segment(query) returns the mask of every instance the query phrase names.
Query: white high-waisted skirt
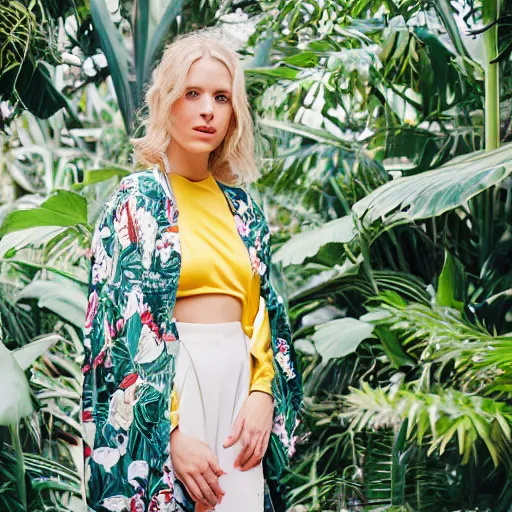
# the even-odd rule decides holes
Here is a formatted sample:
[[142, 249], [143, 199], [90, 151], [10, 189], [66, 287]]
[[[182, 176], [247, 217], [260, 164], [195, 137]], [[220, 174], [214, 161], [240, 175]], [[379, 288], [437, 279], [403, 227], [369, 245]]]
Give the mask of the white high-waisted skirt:
[[262, 463], [246, 471], [241, 471], [232, 466], [242, 447], [240, 439], [233, 445], [227, 448], [223, 447], [244, 401], [249, 394], [250, 382], [250, 339], [244, 332], [240, 321], [229, 322], [212, 324], [177, 322], [176, 325], [181, 343], [176, 369], [175, 383], [179, 401], [179, 428], [183, 433], [198, 437], [208, 445], [218, 458], [220, 467], [228, 474], [219, 477], [219, 485], [225, 493], [221, 503], [214, 508], [215, 512], [264, 512], [264, 481]]

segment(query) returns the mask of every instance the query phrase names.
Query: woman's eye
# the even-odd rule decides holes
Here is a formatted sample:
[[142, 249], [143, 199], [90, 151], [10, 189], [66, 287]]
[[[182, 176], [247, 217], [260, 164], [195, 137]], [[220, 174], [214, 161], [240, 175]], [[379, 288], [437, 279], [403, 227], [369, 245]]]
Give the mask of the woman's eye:
[[[225, 98], [220, 101], [223, 103], [225, 103], [229, 101], [229, 99], [226, 95], [222, 94], [216, 96], [217, 100], [219, 98]], [[187, 91], [187, 96], [188, 96], [192, 94], [199, 94], [195, 91], [189, 91], [188, 93]], [[195, 95], [194, 97], [196, 97]]]

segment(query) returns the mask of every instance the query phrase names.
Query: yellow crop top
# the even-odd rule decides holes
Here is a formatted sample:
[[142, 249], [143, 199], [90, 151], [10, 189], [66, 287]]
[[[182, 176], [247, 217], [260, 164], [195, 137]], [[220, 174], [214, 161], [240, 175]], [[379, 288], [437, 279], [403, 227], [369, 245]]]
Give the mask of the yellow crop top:
[[[260, 304], [260, 275], [253, 275], [247, 248], [237, 232], [234, 219], [224, 195], [211, 174], [205, 179], [198, 181], [192, 181], [185, 177], [172, 173], [168, 175], [176, 199], [179, 212], [178, 224], [182, 259], [177, 294], [177, 298], [208, 293], [219, 293], [228, 294], [239, 298], [242, 303], [242, 316], [241, 321], [244, 332], [251, 340], [250, 350], [251, 356], [251, 382], [250, 391], [257, 390], [271, 394], [271, 382], [274, 375], [272, 348], [270, 344], [271, 333], [266, 306], [263, 311], [263, 320], [255, 331], [254, 325]], [[177, 425], [179, 400], [174, 392], [171, 401], [171, 428]]]

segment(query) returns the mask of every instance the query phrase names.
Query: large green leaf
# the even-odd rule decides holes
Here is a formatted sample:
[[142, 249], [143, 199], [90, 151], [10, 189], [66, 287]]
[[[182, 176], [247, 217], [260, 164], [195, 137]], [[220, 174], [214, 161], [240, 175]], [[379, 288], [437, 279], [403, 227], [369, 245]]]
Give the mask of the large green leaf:
[[363, 322], [353, 318], [344, 318], [331, 321], [316, 327], [315, 332], [312, 337], [317, 350], [322, 357], [324, 363], [330, 359], [343, 357], [355, 351], [361, 342], [366, 339], [372, 337], [373, 325]]
[[[170, 0], [160, 19], [160, 21], [151, 40], [149, 45], [146, 48], [146, 54], [144, 64], [144, 76], [146, 81], [149, 80], [151, 71], [158, 57], [160, 51], [165, 41], [169, 36], [169, 30], [176, 17], [181, 13], [184, 1], [185, 0]], [[138, 61], [136, 66], [139, 66]]]
[[116, 92], [117, 98], [127, 132], [131, 134], [134, 111], [134, 104], [132, 92], [129, 82], [130, 72], [130, 57], [121, 37], [112, 20], [104, 0], [90, 0], [90, 6], [91, 14], [94, 26], [97, 31], [103, 51], [107, 60], [112, 79]]
[[75, 184], [73, 188], [76, 190], [80, 190], [84, 187], [105, 181], [115, 176], [121, 178], [130, 174], [132, 174], [130, 170], [119, 167], [113, 167], [109, 167], [98, 169], [85, 170], [83, 182], [79, 184]]
[[436, 298], [437, 302], [440, 306], [451, 307], [462, 311], [464, 307], [464, 301], [466, 293], [466, 278], [464, 268], [460, 261], [447, 250], [445, 253], [445, 260], [443, 268], [439, 278], [437, 294]]
[[323, 246], [329, 243], [348, 243], [355, 237], [355, 228], [353, 219], [350, 215], [326, 223], [317, 228], [302, 232], [293, 236], [274, 253], [273, 258], [273, 262], [282, 262], [284, 266], [295, 264], [301, 264], [306, 258], [315, 256]]
[[[67, 107], [69, 112], [75, 117], [73, 112], [65, 96], [56, 88], [50, 75], [50, 64], [43, 61], [33, 62], [27, 58], [23, 63], [2, 74], [2, 83], [0, 86], [0, 96], [12, 94], [13, 89], [16, 91], [22, 101], [24, 107], [37, 117], [43, 119], [47, 119], [63, 107]], [[76, 117], [75, 119], [79, 124], [80, 122]]]
[[0, 425], [5, 426], [14, 424], [20, 419], [30, 414], [33, 410], [29, 384], [22, 368], [19, 366], [14, 357], [0, 340], [0, 386], [3, 391], [3, 396], [0, 402]]
[[27, 298], [37, 298], [39, 307], [49, 309], [69, 322], [78, 327], [82, 327], [84, 322], [87, 308], [87, 299], [83, 291], [69, 282], [69, 285], [63, 287], [62, 282], [38, 280], [32, 282], [19, 293], [18, 299]]
[[400, 222], [408, 222], [437, 216], [465, 204], [470, 199], [485, 190], [499, 183], [512, 173], [512, 143], [491, 152], [479, 152], [457, 157], [438, 169], [413, 176], [400, 178], [387, 183], [353, 205], [353, 211], [362, 221], [367, 227], [380, 218], [388, 225]]
[[55, 343], [60, 340], [64, 340], [65, 339], [55, 333], [51, 335], [45, 336], [33, 341], [27, 345], [12, 351], [12, 354], [22, 370], [27, 370], [37, 358], [43, 354]]
[[85, 198], [72, 192], [63, 190], [59, 190], [53, 194], [38, 207], [27, 210], [18, 210], [10, 213], [6, 218], [0, 228], [0, 237], [11, 232], [39, 226], [73, 226], [79, 224], [87, 225], [87, 202]]
[[0, 387], [3, 391], [3, 396], [0, 402], [0, 425], [7, 426], [17, 423], [21, 417], [22, 418], [30, 414], [33, 410], [29, 384], [26, 376], [24, 370], [28, 369], [37, 358], [48, 350], [50, 346], [62, 338], [57, 335], [51, 335], [39, 339], [11, 353], [0, 340]]
[[56, 226], [37, 226], [35, 227], [14, 231], [3, 236], [0, 241], [0, 260], [6, 258], [10, 258], [19, 250], [29, 246], [38, 247], [47, 243], [67, 229], [66, 227]]
[[145, 78], [144, 73], [146, 53], [148, 44], [149, 20], [149, 0], [138, 0], [135, 4], [134, 8], [132, 26], [133, 24], [133, 41], [135, 61], [136, 79], [136, 85], [137, 97], [135, 103], [138, 107], [142, 99]]
[[341, 148], [352, 149], [350, 144], [326, 130], [312, 128], [301, 124], [288, 121], [280, 121], [263, 118], [258, 119], [258, 123], [264, 126], [275, 129], [282, 130], [286, 132], [322, 143]]

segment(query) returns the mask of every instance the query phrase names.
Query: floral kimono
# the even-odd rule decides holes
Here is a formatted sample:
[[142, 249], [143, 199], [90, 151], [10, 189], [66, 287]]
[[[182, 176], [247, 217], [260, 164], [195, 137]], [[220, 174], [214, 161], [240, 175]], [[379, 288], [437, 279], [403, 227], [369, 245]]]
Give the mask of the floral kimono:
[[[125, 177], [106, 203], [95, 228], [91, 247], [92, 257], [89, 279], [89, 294], [84, 336], [82, 415], [86, 464], [85, 471], [88, 511], [144, 512], [193, 511], [195, 504], [173, 471], [170, 454], [170, 405], [180, 340], [173, 313], [180, 274], [181, 256], [177, 206], [168, 178], [157, 166]], [[262, 462], [265, 480], [265, 511], [284, 511], [288, 505], [282, 496], [287, 492], [281, 478], [295, 449], [295, 430], [302, 416], [302, 384], [291, 339], [291, 328], [282, 299], [276, 292], [270, 280], [271, 257], [268, 226], [261, 209], [244, 189], [217, 183], [224, 194], [234, 217], [234, 225], [247, 248], [253, 271], [260, 274], [260, 295], [265, 301], [270, 325], [274, 372], [272, 387], [274, 402], [273, 426], [267, 450]]]

